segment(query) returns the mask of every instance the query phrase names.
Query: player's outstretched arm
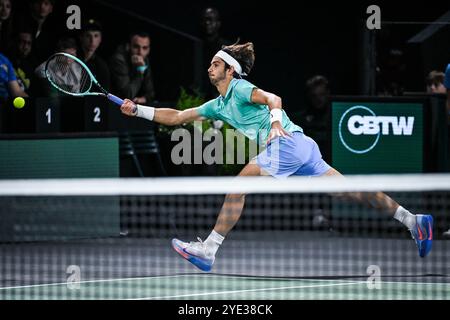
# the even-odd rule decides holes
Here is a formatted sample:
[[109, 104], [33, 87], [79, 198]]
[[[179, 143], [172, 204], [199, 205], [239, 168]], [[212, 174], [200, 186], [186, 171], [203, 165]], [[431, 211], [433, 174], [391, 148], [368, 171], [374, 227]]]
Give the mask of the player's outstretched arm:
[[182, 111], [170, 108], [156, 108], [145, 106], [140, 106], [140, 104], [136, 110], [136, 104], [129, 99], [125, 99], [124, 103], [121, 107], [121, 112], [129, 116], [138, 116], [161, 124], [170, 126], [179, 125], [185, 123], [191, 122], [197, 120], [203, 120], [204, 118], [199, 115], [196, 108], [192, 108], [188, 109]]

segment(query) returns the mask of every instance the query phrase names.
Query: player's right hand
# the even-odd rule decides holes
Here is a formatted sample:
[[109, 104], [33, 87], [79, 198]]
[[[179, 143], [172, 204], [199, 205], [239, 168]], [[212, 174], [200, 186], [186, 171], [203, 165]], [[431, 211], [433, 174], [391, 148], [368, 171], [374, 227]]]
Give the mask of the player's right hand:
[[274, 139], [278, 137], [285, 137], [291, 136], [291, 133], [287, 131], [284, 129], [279, 121], [275, 121], [277, 122], [272, 123], [272, 127], [267, 140], [266, 143], [267, 145]]
[[124, 102], [120, 108], [121, 112], [129, 116], [136, 116], [137, 112], [136, 104], [132, 101], [128, 99], [125, 99]]

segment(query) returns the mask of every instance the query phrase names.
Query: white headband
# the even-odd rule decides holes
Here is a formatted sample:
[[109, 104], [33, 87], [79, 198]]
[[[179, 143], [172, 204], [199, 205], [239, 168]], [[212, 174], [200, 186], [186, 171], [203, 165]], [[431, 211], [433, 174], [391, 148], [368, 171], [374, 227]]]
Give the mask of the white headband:
[[235, 59], [230, 55], [224, 51], [223, 50], [219, 50], [215, 55], [225, 61], [229, 65], [234, 67], [236, 73], [237, 73], [240, 75], [248, 75], [242, 71], [242, 68], [238, 61]]

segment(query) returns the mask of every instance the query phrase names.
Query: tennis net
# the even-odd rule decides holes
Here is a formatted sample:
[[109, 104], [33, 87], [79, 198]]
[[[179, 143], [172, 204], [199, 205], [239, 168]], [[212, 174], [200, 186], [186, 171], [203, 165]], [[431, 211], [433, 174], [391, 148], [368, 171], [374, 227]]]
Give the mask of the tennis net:
[[[443, 233], [450, 228], [450, 175], [376, 175], [341, 178], [309, 178], [297, 177], [278, 181], [268, 177], [248, 178], [170, 178], [134, 179], [0, 180], [0, 299], [224, 299], [228, 300], [253, 299], [384, 299], [450, 299], [450, 244]], [[202, 272], [173, 249], [170, 242], [174, 237], [187, 242], [207, 239], [215, 224], [226, 194], [236, 195], [225, 198], [229, 205], [223, 221], [226, 226], [238, 212], [241, 195], [245, 193], [245, 204], [240, 219], [219, 248], [211, 272]], [[434, 219], [432, 250], [425, 258], [419, 257], [418, 249], [407, 227], [392, 217], [393, 211], [377, 208], [373, 195], [381, 191], [415, 214], [432, 214]]]

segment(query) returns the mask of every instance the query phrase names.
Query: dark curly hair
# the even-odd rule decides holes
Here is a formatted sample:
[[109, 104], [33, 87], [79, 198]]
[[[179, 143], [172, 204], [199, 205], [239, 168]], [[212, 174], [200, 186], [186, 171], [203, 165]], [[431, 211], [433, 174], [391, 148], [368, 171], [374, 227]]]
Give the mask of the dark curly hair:
[[[230, 55], [238, 61], [242, 68], [242, 71], [248, 75], [252, 69], [254, 64], [255, 59], [254, 46], [252, 42], [248, 42], [244, 44], [240, 44], [236, 43], [228, 46], [223, 46], [221, 50], [222, 50]], [[240, 77], [236, 72], [234, 76]], [[230, 67], [227, 63], [226, 66], [228, 68]]]

